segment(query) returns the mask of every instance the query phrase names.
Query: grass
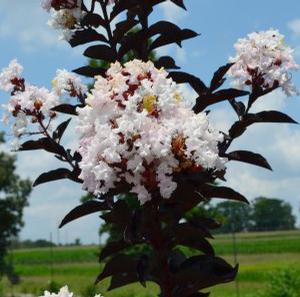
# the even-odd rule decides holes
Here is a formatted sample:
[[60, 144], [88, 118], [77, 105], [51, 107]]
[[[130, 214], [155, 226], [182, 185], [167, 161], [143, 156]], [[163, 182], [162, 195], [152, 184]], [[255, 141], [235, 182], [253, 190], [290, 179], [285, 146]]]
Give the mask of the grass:
[[[98, 248], [94, 246], [89, 247], [53, 248], [53, 266], [51, 266], [51, 258], [49, 249], [42, 249], [20, 250], [14, 252], [14, 260], [16, 268], [23, 281], [13, 289], [17, 292], [30, 293], [37, 296], [42, 293], [42, 289], [47, 287], [53, 272], [53, 280], [62, 286], [68, 284], [73, 291], [77, 294], [84, 295], [84, 293], [89, 291], [96, 276], [101, 272], [102, 266], [97, 263]], [[282, 268], [293, 267], [300, 270], [300, 231], [292, 231], [290, 232], [279, 232], [249, 233], [237, 234], [236, 239], [240, 269], [238, 277], [240, 296], [247, 297], [252, 293], [265, 288], [271, 275]], [[148, 284], [146, 291], [140, 284], [135, 284], [115, 290], [111, 292], [106, 292], [109, 285], [109, 280], [107, 279], [97, 286], [97, 291], [105, 295], [105, 297], [153, 297], [158, 295], [158, 289], [156, 285], [152, 284]], [[217, 255], [222, 255], [229, 263], [233, 264], [232, 247], [232, 240], [230, 236], [218, 235], [213, 242]], [[236, 285], [234, 283], [219, 286], [211, 289], [213, 297], [227, 297], [235, 296]], [[8, 285], [4, 282], [4, 286], [9, 293]]]

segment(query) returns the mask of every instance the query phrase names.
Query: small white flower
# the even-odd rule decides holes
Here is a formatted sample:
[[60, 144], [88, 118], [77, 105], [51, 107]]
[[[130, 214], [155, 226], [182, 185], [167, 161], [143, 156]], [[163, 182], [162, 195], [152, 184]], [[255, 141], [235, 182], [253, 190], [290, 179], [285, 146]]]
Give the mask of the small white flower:
[[14, 86], [12, 83], [12, 80], [15, 79], [20, 79], [23, 71], [23, 67], [18, 63], [16, 59], [12, 60], [7, 68], [2, 69], [2, 71], [0, 74], [0, 90], [2, 90], [6, 92], [9, 92], [13, 90]]
[[236, 87], [241, 89], [250, 88], [255, 84], [265, 89], [272, 87], [276, 82], [283, 90], [287, 96], [291, 96], [297, 94], [296, 88], [291, 81], [291, 71], [298, 69], [298, 66], [294, 60], [293, 55], [293, 50], [285, 44], [284, 37], [278, 30], [271, 29], [267, 31], [255, 32], [250, 34], [245, 38], [239, 39], [235, 45], [237, 53], [235, 57], [230, 57], [230, 62], [236, 63], [229, 69], [229, 74], [232, 78], [232, 84]]
[[56, 77], [53, 79], [52, 84], [53, 89], [52, 87], [53, 92], [59, 96], [60, 96], [65, 93], [67, 93], [71, 95], [72, 96], [78, 96], [83, 95], [87, 93], [87, 89], [86, 85], [83, 84], [80, 77], [79, 76], [64, 69], [60, 69], [56, 71]]

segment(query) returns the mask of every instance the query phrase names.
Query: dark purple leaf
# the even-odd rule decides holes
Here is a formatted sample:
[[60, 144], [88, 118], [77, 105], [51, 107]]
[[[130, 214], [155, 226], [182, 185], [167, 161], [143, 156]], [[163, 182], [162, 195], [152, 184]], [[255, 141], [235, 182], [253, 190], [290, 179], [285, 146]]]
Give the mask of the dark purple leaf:
[[122, 287], [130, 284], [135, 283], [139, 281], [136, 271], [131, 271], [121, 274], [113, 275], [111, 279], [110, 285], [108, 289], [108, 291]]
[[83, 18], [81, 22], [81, 25], [86, 26], [91, 26], [97, 28], [100, 26], [104, 26], [105, 25], [105, 21], [104, 20], [99, 14], [91, 13], [87, 13]]
[[173, 58], [172, 58], [168, 56], [164, 56], [159, 59], [159, 60], [155, 62], [155, 66], [158, 68], [162, 68], [162, 67], [166, 69], [179, 69], [181, 68], [177, 66]]
[[170, 22], [166, 21], [159, 21], [149, 27], [148, 32], [148, 38], [149, 38], [157, 34], [179, 34], [181, 33], [181, 29], [176, 25]]
[[37, 178], [33, 184], [34, 187], [41, 184], [48, 182], [62, 179], [71, 178], [72, 180], [72, 173], [70, 170], [63, 168], [58, 168], [60, 169], [53, 170], [42, 174]]
[[197, 249], [208, 255], [214, 255], [214, 250], [210, 243], [204, 238], [204, 234], [201, 229], [196, 228], [189, 224], [180, 224], [174, 228], [174, 236], [173, 245], [180, 245], [187, 246], [191, 248]]
[[128, 19], [123, 21], [122, 21], [116, 24], [116, 27], [113, 33], [113, 35], [115, 42], [119, 42], [124, 36], [127, 32], [131, 30], [132, 28], [138, 24], [138, 21], [134, 19]]
[[225, 75], [228, 71], [234, 64], [235, 63], [229, 63], [221, 67], [215, 72], [212, 81], [211, 79], [210, 90], [212, 92], [219, 88], [221, 86], [222, 86], [225, 80], [224, 77]]
[[84, 55], [85, 56], [93, 59], [97, 59], [106, 61], [113, 62], [116, 60], [116, 55], [115, 51], [108, 46], [104, 45], [96, 45], [90, 47], [85, 50]]
[[101, 76], [105, 76], [107, 70], [102, 68], [96, 68], [89, 66], [83, 66], [85, 67], [81, 67], [74, 70], [72, 71], [80, 75], [82, 75], [88, 77], [94, 78], [94, 77], [99, 75]]
[[78, 115], [76, 111], [77, 106], [78, 107], [83, 107], [80, 105], [74, 105], [66, 104], [62, 104], [60, 105], [59, 105], [51, 109], [53, 111], [54, 111], [66, 114], [73, 115]]
[[186, 8], [184, 4], [184, 1], [182, 0], [171, 0], [173, 3], [182, 8], [185, 10], [186, 10]]
[[231, 200], [239, 201], [249, 203], [247, 199], [244, 196], [230, 188], [226, 187], [218, 187], [211, 185], [205, 184], [207, 185], [203, 185], [198, 189], [201, 194], [205, 197], [208, 198], [221, 198]]
[[184, 72], [178, 71], [176, 72], [170, 72], [169, 75], [176, 83], [180, 84], [185, 83], [189, 83], [191, 86], [199, 95], [204, 93], [207, 91], [207, 87], [205, 85], [199, 78], [195, 76]]
[[98, 276], [95, 282], [96, 283], [97, 283], [106, 278], [110, 276], [127, 273], [130, 272], [134, 272], [136, 273], [137, 264], [138, 262], [136, 258], [135, 257], [123, 254], [119, 254], [114, 257], [108, 261], [104, 268], [102, 273]]
[[242, 120], [237, 122], [233, 124], [229, 131], [229, 134], [231, 138], [236, 138], [243, 134], [249, 126], [255, 123], [287, 123], [298, 124], [297, 122], [287, 115], [278, 111], [265, 111], [254, 114], [246, 114], [242, 119]]
[[158, 38], [154, 40], [150, 47], [150, 51], [154, 50], [155, 49], [169, 44], [176, 43], [180, 46], [181, 46], [182, 41], [199, 36], [199, 34], [191, 30], [187, 29], [182, 29], [184, 30], [179, 31], [174, 34], [175, 33], [165, 33], [161, 34]]
[[186, 297], [191, 295], [198, 291], [218, 284], [230, 282], [234, 280], [237, 274], [238, 270], [238, 265], [234, 268], [222, 259], [217, 257], [204, 255], [195, 256], [188, 259], [181, 265], [180, 270], [174, 277], [174, 281], [178, 286], [173, 295], [175, 297]]
[[60, 141], [65, 131], [69, 124], [72, 119], [72, 118], [69, 119], [60, 124], [55, 131], [54, 131], [52, 136], [54, 140], [58, 143], [60, 143]]
[[102, 211], [107, 210], [109, 209], [108, 205], [104, 202], [97, 201], [93, 200], [92, 200], [78, 206], [68, 213], [62, 221], [59, 227], [60, 228], [72, 221], [73, 221], [79, 218], [93, 213]]
[[101, 251], [99, 258], [100, 261], [104, 260], [104, 259], [125, 249], [130, 246], [131, 246], [129, 243], [124, 241], [125, 240], [119, 240], [121, 241], [113, 242], [108, 242], [104, 248]]
[[206, 108], [211, 105], [227, 100], [233, 99], [239, 97], [244, 96], [249, 94], [249, 92], [230, 88], [231, 89], [226, 89], [218, 91], [212, 94], [207, 94], [203, 96], [201, 96], [196, 100], [196, 104], [193, 108], [196, 114], [197, 113], [201, 112]]
[[26, 142], [22, 144], [19, 150], [22, 151], [34, 150], [38, 150], [42, 149], [47, 151], [53, 153], [60, 155], [65, 155], [65, 151], [63, 147], [55, 142], [48, 138], [42, 138], [38, 140], [31, 140]]
[[239, 150], [241, 151], [237, 151], [231, 152], [225, 155], [225, 157], [226, 157], [230, 160], [238, 161], [247, 163], [262, 167], [267, 169], [272, 170], [271, 166], [269, 164], [265, 158], [259, 154], [254, 153], [249, 151], [245, 151]]
[[91, 28], [87, 28], [89, 29], [80, 30], [76, 31], [74, 35], [72, 37], [69, 42], [72, 47], [75, 47], [79, 45], [85, 44], [91, 42], [97, 42], [95, 41], [101, 42], [99, 41], [107, 43], [108, 42], [105, 36], [101, 34], [100, 34], [95, 30]]

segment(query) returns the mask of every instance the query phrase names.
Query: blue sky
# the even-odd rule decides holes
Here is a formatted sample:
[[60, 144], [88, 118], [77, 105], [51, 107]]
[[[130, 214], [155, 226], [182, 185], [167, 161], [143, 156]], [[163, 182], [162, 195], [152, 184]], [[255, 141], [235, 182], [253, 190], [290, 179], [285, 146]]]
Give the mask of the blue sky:
[[[272, 28], [279, 29], [286, 37], [286, 42], [295, 48], [296, 59], [300, 65], [300, 0], [277, 1], [205, 0], [186, 0], [187, 13], [170, 4], [161, 5], [153, 15], [152, 20], [164, 18], [174, 21], [183, 27], [191, 28], [202, 35], [198, 38], [184, 43], [184, 49], [179, 49], [175, 47], [162, 49], [161, 53], [171, 53], [183, 69], [197, 75], [207, 82], [216, 69], [227, 62], [229, 56], [234, 54], [233, 45], [237, 39], [251, 32]], [[57, 33], [46, 25], [48, 15], [39, 6], [39, 0], [0, 0], [0, 68], [5, 67], [11, 59], [16, 58], [25, 66], [25, 78], [33, 84], [49, 86], [57, 68], [65, 68], [69, 70], [82, 66], [86, 60], [81, 54], [85, 48], [71, 49], [67, 44], [57, 41]], [[265, 155], [273, 167], [274, 173], [248, 165], [234, 164], [228, 165], [228, 184], [246, 195], [250, 200], [260, 195], [285, 199], [293, 205], [295, 215], [299, 217], [300, 187], [300, 127], [284, 125], [259, 125], [250, 129], [248, 134], [237, 141], [234, 148], [254, 150]], [[63, 181], [40, 186], [34, 190], [30, 199], [30, 205], [25, 212], [25, 227], [21, 234], [21, 238], [49, 238], [51, 231], [55, 239], [57, 235], [57, 227], [64, 214], [77, 204], [82, 193], [79, 186], [67, 181]], [[18, 155], [18, 171], [21, 176], [35, 179], [41, 172], [56, 168], [57, 164], [50, 155], [42, 153], [22, 153]], [[97, 214], [74, 223], [60, 231], [60, 241], [69, 242], [78, 237], [85, 243], [98, 242], [97, 232], [99, 221]], [[280, 92], [275, 92], [258, 102], [254, 110], [277, 109], [287, 113], [300, 122], [300, 98], [287, 98]], [[213, 107], [212, 121], [225, 132], [234, 119], [234, 115], [227, 105], [221, 104]], [[293, 76], [294, 83], [300, 88], [300, 72]], [[8, 97], [1, 92], [0, 102], [4, 103]], [[186, 93], [192, 97], [192, 93], [187, 88]], [[0, 130], [6, 129], [0, 122]]]

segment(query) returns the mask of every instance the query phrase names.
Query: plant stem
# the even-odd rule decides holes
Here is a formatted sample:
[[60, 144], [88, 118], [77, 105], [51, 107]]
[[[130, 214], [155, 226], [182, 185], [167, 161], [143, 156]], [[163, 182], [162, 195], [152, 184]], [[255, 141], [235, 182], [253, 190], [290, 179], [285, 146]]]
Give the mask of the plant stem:
[[155, 228], [156, 232], [156, 236], [155, 237], [152, 241], [151, 243], [154, 250], [157, 256], [162, 273], [162, 276], [160, 281], [160, 285], [161, 291], [164, 297], [172, 297], [173, 295], [173, 288], [170, 270], [168, 261], [169, 251], [165, 241], [165, 238], [163, 234], [162, 226], [159, 214], [159, 207], [157, 203], [155, 206], [154, 204], [154, 221], [156, 224]]

